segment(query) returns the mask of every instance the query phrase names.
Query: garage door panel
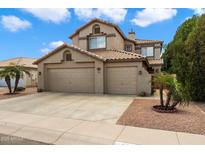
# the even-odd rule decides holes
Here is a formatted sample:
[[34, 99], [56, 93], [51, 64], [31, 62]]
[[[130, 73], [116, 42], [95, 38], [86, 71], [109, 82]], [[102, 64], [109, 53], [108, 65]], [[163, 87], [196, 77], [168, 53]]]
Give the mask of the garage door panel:
[[70, 68], [68, 69], [48, 69], [48, 74], [47, 72], [48, 78], [47, 87], [49, 91], [69, 92], [78, 92], [93, 93], [94, 91], [94, 69], [92, 68]]
[[137, 88], [137, 68], [135, 67], [109, 67], [111, 68], [107, 68], [107, 93], [114, 94], [136, 94]]

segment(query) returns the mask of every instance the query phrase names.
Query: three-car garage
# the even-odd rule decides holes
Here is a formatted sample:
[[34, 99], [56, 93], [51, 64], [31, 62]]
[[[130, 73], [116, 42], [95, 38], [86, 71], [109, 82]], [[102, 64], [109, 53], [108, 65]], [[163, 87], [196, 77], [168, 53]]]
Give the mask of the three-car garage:
[[[40, 59], [35, 63], [38, 64], [38, 89], [42, 91], [62, 92], [73, 93], [84, 93], [107, 94], [131, 94], [138, 95], [143, 92], [147, 94], [151, 94], [151, 76], [143, 65], [142, 61], [144, 60], [143, 57], [139, 57], [138, 55], [117, 51], [104, 51], [100, 56], [94, 53], [74, 48], [65, 44], [64, 46]], [[65, 53], [70, 55], [69, 60], [65, 59]]]

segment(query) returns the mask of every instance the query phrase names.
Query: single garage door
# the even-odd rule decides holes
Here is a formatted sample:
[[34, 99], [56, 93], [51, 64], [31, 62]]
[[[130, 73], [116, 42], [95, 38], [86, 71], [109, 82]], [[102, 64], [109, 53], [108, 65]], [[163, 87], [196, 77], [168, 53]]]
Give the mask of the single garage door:
[[48, 78], [47, 84], [47, 88], [49, 91], [68, 92], [90, 93], [94, 93], [94, 69], [92, 68], [77, 68], [61, 69], [57, 69], [49, 68], [47, 72], [47, 80]]
[[106, 81], [107, 79], [106, 85], [107, 89], [107, 93], [112, 94], [136, 94], [137, 92], [137, 68], [135, 67], [109, 67], [111, 68], [107, 68], [107, 76]]

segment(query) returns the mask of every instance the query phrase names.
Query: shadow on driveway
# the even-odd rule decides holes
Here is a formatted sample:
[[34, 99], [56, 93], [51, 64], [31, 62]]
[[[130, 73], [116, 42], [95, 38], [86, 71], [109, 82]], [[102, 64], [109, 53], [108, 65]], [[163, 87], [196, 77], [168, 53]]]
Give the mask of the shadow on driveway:
[[19, 137], [12, 136], [1, 134], [0, 135], [0, 145], [48, 145], [48, 144], [41, 142], [30, 140]]

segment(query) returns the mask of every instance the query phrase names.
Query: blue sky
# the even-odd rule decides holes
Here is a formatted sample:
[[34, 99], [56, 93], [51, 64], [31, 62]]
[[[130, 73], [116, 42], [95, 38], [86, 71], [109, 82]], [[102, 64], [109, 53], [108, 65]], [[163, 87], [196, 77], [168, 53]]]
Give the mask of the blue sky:
[[98, 17], [115, 23], [119, 25], [119, 26], [126, 35], [132, 28], [136, 33], [137, 38], [162, 40], [167, 44], [172, 38], [176, 31], [178, 26], [185, 20], [190, 17], [194, 15], [199, 15], [204, 12], [204, 9], [0, 9], [0, 60], [16, 57], [33, 57], [38, 58], [42, 56], [47, 52], [51, 50], [59, 45], [64, 41], [68, 43], [72, 43], [67, 37], [71, 34], [79, 27], [94, 17]]

